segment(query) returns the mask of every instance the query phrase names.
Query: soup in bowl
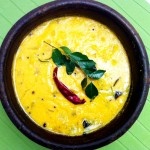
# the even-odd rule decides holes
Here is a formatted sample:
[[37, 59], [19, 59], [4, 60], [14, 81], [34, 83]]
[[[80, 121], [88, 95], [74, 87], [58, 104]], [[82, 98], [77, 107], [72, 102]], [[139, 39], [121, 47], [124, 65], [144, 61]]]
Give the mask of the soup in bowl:
[[[15, 57], [12, 72], [14, 87], [19, 102], [28, 116], [32, 118], [34, 122], [48, 130], [56, 133], [74, 136], [85, 134], [99, 128], [103, 127], [116, 117], [123, 107], [128, 97], [130, 86], [130, 69], [128, 59], [125, 51], [121, 43], [114, 33], [110, 29], [96, 21], [88, 18], [75, 16], [71, 17], [62, 17], [45, 22], [30, 32], [24, 39], [19, 47]], [[54, 79], [54, 70], [58, 65], [57, 77], [61, 81], [74, 93], [81, 99], [87, 100], [83, 103], [79, 103], [83, 101], [81, 100], [75, 104], [68, 100], [62, 93], [64, 89], [63, 88], [59, 89]], [[69, 47], [71, 50], [71, 54], [67, 55], [66, 63], [71, 60], [70, 64], [71, 68], [74, 66], [73, 61], [77, 65], [71, 73], [68, 73], [68, 65], [60, 64], [61, 58], [56, 47], [60, 47], [62, 46]], [[101, 78], [96, 79], [90, 76], [91, 75], [86, 72], [93, 69], [92, 60], [96, 63], [96, 68], [99, 69]], [[88, 57], [90, 61], [81, 58], [85, 55]], [[86, 82], [87, 82], [84, 88], [81, 83], [84, 80]], [[88, 88], [92, 83], [93, 87], [88, 90]], [[98, 70], [94, 76], [99, 76]], [[59, 52], [64, 53], [60, 48]], [[72, 101], [76, 101], [74, 97]], [[86, 92], [85, 91], [89, 92], [89, 96]], [[98, 91], [97, 95], [94, 94]]]
[[26, 135], [33, 140], [42, 145], [50, 148], [59, 149], [84, 149], [88, 148], [91, 149], [103, 146], [113, 141], [119, 137], [134, 123], [142, 109], [145, 102], [148, 91], [148, 84], [145, 79], [148, 79], [148, 59], [142, 42], [137, 33], [127, 20], [115, 11], [105, 5], [94, 1], [86, 0], [87, 1], [73, 0], [69, 1], [65, 0], [61, 0], [46, 4], [32, 11], [19, 20], [12, 28], [6, 37], [1, 47], [0, 62], [1, 73], [0, 77], [1, 85], [0, 93], [3, 105], [10, 118], [17, 127]]

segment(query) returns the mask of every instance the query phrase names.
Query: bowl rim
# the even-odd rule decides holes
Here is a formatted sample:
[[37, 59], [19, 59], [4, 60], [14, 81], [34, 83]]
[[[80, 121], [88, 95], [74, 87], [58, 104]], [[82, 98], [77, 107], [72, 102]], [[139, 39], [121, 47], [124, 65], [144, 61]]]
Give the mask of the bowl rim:
[[90, 144], [86, 144], [74, 146], [68, 145], [63, 145], [56, 143], [52, 143], [48, 141], [46, 141], [37, 135], [31, 132], [18, 118], [14, 112], [11, 108], [6, 96], [3, 70], [4, 70], [4, 65], [3, 65], [5, 61], [6, 51], [9, 45], [12, 44], [13, 39], [16, 35], [16, 33], [22, 29], [22, 26], [38, 16], [39, 14], [43, 14], [50, 9], [52, 9], [62, 7], [68, 5], [78, 5], [91, 6], [100, 9], [104, 9], [102, 10], [109, 14], [123, 24], [126, 28], [133, 36], [139, 45], [143, 58], [143, 64], [144, 70], [146, 70], [144, 73], [144, 80], [148, 80], [149, 76], [149, 66], [148, 57], [143, 43], [139, 35], [132, 25], [120, 14], [115, 10], [106, 5], [96, 1], [88, 0], [58, 0], [57, 1], [53, 1], [40, 6], [34, 9], [25, 15], [15, 23], [9, 31], [4, 40], [1, 46], [0, 51], [0, 81], [1, 82], [0, 89], [0, 96], [2, 104], [6, 112], [9, 117], [19, 130], [25, 134], [28, 137], [34, 141], [42, 145], [47, 147], [56, 145], [59, 147], [63, 147], [66, 149], [80, 149], [93, 148], [91, 149], [96, 148], [99, 146], [103, 146], [117, 139], [127, 131], [136, 120], [142, 110], [145, 103], [149, 88], [148, 82], [145, 81], [145, 83], [141, 97], [140, 104], [135, 111], [135, 112], [131, 117], [128, 123], [124, 124], [124, 126], [113, 135], [104, 139], [103, 140], [100, 144], [98, 140]]

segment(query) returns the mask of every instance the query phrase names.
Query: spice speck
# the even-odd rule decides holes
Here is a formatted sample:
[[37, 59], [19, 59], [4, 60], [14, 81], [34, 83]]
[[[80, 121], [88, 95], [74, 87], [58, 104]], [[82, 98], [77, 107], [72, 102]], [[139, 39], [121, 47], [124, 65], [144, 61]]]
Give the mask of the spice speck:
[[48, 125], [45, 123], [43, 123], [43, 127], [46, 127]]
[[35, 94], [35, 91], [32, 91], [32, 94]]
[[116, 99], [122, 95], [123, 93], [119, 91], [116, 91], [114, 97]]

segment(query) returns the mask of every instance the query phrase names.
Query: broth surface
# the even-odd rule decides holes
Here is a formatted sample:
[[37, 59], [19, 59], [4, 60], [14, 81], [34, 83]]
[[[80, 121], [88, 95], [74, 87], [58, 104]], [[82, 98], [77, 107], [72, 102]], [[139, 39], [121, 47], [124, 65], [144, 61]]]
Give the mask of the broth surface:
[[[128, 96], [130, 87], [130, 69], [128, 59], [125, 51], [121, 43], [114, 33], [106, 26], [96, 21], [82, 17], [61, 17], [45, 22], [37, 27], [26, 36], [22, 42], [15, 56], [12, 71], [12, 76], [17, 97], [20, 104], [28, 116], [37, 124], [43, 128], [52, 132], [65, 135], [73, 136], [85, 134], [96, 130], [104, 126], [117, 116], [122, 109]], [[93, 84], [97, 87], [99, 94], [94, 100], [91, 100], [86, 96], [84, 91], [81, 86], [81, 81], [86, 77], [80, 69], [76, 67], [74, 72], [70, 75], [67, 75], [65, 66], [59, 67], [58, 74], [58, 79], [62, 82], [71, 90], [81, 98], [86, 100], [85, 104], [75, 105], [68, 101], [58, 90], [53, 79], [53, 71], [56, 66], [51, 59], [47, 62], [40, 61], [50, 59], [52, 54], [52, 47], [43, 42], [45, 41], [56, 47], [67, 46], [74, 52], [80, 52], [96, 62], [96, 67], [99, 69], [106, 70], [105, 74], [98, 80], [92, 80]], [[116, 92], [120, 92], [123, 94], [117, 98], [114, 96]], [[89, 123], [88, 127], [84, 127], [83, 122]]]

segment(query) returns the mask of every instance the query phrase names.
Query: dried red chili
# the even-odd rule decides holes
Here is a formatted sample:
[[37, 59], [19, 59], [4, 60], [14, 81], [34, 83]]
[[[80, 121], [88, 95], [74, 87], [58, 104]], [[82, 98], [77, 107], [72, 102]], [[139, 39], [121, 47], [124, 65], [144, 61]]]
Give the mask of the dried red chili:
[[56, 67], [53, 72], [53, 78], [57, 87], [63, 96], [68, 100], [74, 104], [82, 104], [86, 102], [83, 98], [82, 101], [79, 97], [70, 90], [60, 81], [59, 80], [57, 76], [58, 67]]

